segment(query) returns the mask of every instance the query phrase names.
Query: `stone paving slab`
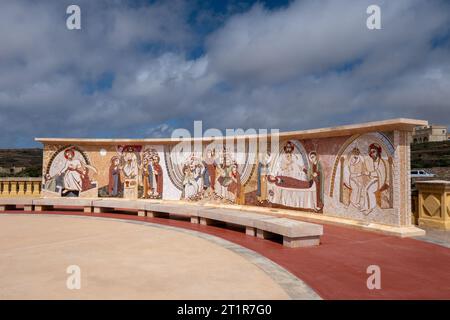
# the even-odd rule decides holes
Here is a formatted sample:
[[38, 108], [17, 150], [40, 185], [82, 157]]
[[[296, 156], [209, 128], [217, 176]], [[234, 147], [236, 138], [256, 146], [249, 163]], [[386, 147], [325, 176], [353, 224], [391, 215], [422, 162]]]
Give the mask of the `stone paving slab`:
[[[258, 254], [240, 246], [210, 235], [141, 221], [121, 220], [84, 216], [1, 214], [0, 238], [10, 241], [0, 241], [0, 259], [9, 259], [0, 277], [0, 299], [274, 299], [320, 299], [316, 293], [300, 280], [284, 269]], [[81, 290], [70, 290], [66, 288], [67, 275], [66, 268], [75, 264], [81, 267]], [[95, 246], [95, 255], [91, 250]]]

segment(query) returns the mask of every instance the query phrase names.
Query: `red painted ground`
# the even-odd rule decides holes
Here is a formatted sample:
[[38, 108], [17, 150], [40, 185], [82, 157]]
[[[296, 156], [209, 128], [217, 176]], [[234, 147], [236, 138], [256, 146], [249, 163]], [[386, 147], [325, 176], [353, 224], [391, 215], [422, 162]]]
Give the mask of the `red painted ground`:
[[[145, 221], [203, 232], [223, 238], [255, 251], [279, 264], [301, 279], [311, 287], [324, 299], [450, 299], [450, 249], [440, 246], [412, 239], [405, 239], [330, 225], [324, 225], [324, 234], [321, 245], [317, 247], [292, 249], [283, 247], [282, 244], [249, 236], [244, 233], [218, 227], [193, 224], [187, 221], [159, 218], [140, 217], [130, 214], [109, 213], [97, 214], [86, 214], [74, 211], [52, 211], [44, 214], [57, 214], [84, 215]], [[366, 284], [368, 275], [365, 269], [370, 265], [378, 265], [381, 269], [381, 290], [368, 290]], [[8, 213], [25, 213], [22, 211], [8, 211]]]

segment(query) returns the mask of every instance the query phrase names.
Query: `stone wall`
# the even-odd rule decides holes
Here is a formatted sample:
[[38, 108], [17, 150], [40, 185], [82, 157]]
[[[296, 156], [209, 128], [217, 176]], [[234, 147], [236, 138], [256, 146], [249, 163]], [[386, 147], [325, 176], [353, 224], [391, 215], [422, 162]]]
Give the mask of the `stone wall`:
[[280, 138], [278, 150], [271, 150], [271, 141], [263, 152], [259, 146], [256, 153], [249, 152], [250, 140], [246, 139], [244, 157], [240, 157], [235, 146], [229, 147], [225, 144], [203, 142], [200, 149], [193, 152], [180, 152], [175, 144], [136, 140], [131, 142], [127, 140], [106, 143], [79, 141], [44, 141], [42, 194], [47, 197], [104, 197], [182, 200], [203, 203], [231, 204], [297, 210], [317, 215], [323, 215], [402, 227], [411, 225], [411, 205], [409, 175], [409, 141], [411, 134], [407, 131], [389, 130], [305, 139], [302, 134]]

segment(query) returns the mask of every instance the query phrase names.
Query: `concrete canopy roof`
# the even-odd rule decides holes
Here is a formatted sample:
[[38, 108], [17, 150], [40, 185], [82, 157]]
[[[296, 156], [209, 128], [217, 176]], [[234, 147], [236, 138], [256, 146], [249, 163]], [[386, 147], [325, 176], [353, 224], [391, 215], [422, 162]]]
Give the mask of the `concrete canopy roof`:
[[[321, 138], [343, 136], [378, 131], [388, 131], [399, 130], [411, 132], [417, 126], [424, 126], [428, 125], [428, 121], [423, 120], [400, 118], [378, 121], [347, 125], [309, 130], [282, 132], [278, 134], [279, 138], [289, 138], [294, 137], [297, 139], [302, 139]], [[130, 144], [165, 144], [176, 143], [184, 141], [196, 141], [200, 140], [204, 142], [212, 142], [215, 137], [205, 137], [203, 138], [161, 138], [139, 139], [100, 139], [78, 138], [35, 138], [35, 140], [44, 144], [72, 144], [87, 145]], [[246, 139], [255, 139], [260, 135], [241, 135], [227, 138]], [[268, 133], [268, 139], [272, 136]]]

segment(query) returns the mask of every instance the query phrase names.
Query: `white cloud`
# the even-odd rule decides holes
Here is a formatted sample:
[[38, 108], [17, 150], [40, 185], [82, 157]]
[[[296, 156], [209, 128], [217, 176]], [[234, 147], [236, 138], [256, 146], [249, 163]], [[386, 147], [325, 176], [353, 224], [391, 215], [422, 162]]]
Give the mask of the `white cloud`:
[[[34, 2], [19, 0], [0, 2], [0, 124], [4, 130], [0, 145], [10, 146], [24, 141], [18, 137], [28, 137], [31, 145], [33, 136], [129, 136], [168, 135], [173, 123], [190, 128], [193, 120], [203, 120], [203, 127], [228, 128], [241, 127], [299, 129], [401, 116], [422, 118], [449, 125], [450, 77], [450, 47], [448, 43], [433, 48], [432, 41], [438, 37], [445, 38], [450, 22], [450, 4], [445, 1], [424, 1], [414, 0], [376, 1], [382, 9], [382, 30], [371, 31], [366, 28], [366, 7], [374, 1], [358, 0], [310, 0], [296, 1], [281, 9], [269, 10], [258, 4], [225, 20], [222, 27], [207, 36], [204, 55], [189, 59], [189, 49], [202, 46], [202, 39], [189, 24], [189, 14], [195, 9], [189, 1], [157, 2], [151, 5], [129, 6], [126, 1], [79, 1], [82, 11], [82, 31], [68, 31], [65, 27], [64, 13], [69, 1], [56, 2], [48, 0]], [[114, 75], [111, 88], [102, 87], [101, 78], [105, 73]]]

